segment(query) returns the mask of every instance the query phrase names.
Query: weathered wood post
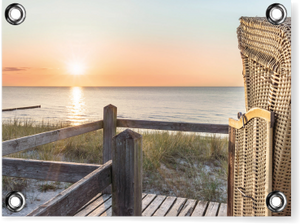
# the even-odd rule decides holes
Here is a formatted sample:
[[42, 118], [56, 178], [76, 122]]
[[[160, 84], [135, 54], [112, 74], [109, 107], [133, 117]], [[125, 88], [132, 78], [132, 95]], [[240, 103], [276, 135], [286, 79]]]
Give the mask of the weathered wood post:
[[233, 203], [234, 185], [234, 170], [235, 150], [235, 143], [236, 133], [236, 129], [230, 126], [229, 127], [229, 136], [228, 155], [228, 180], [227, 201], [227, 216], [233, 216]]
[[142, 212], [142, 136], [139, 134], [128, 129], [127, 129], [113, 138], [112, 157], [112, 216], [141, 216]]
[[[117, 109], [118, 108], [113, 105], [110, 104], [105, 107], [104, 106], [103, 115], [103, 164], [111, 160], [112, 156], [111, 157], [112, 149], [112, 138], [116, 135], [117, 117]], [[110, 185], [102, 192], [105, 193], [111, 193], [111, 185]]]

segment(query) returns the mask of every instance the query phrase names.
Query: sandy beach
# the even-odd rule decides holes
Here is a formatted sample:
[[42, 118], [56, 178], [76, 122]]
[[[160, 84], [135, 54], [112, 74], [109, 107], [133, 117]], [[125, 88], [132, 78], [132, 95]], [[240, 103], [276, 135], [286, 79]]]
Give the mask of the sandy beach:
[[[24, 196], [26, 200], [26, 203], [24, 207], [21, 211], [17, 212], [12, 212], [6, 208], [4, 200], [5, 200], [5, 196], [7, 195], [8, 191], [4, 192], [2, 192], [2, 201], [1, 216], [5, 218], [6, 217], [24, 217], [31, 212], [61, 192], [67, 187], [66, 183], [60, 183], [60, 187], [58, 189], [54, 190], [49, 190], [45, 192], [43, 192], [39, 190], [40, 186], [40, 181], [34, 180], [29, 180], [28, 178], [28, 186], [21, 192]], [[53, 181], [46, 181], [49, 183], [53, 183]]]

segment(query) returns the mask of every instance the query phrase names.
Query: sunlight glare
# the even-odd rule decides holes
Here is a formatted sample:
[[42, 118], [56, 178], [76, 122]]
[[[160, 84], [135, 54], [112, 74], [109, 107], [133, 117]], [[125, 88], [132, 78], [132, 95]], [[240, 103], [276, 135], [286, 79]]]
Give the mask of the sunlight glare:
[[79, 125], [87, 121], [86, 116], [85, 118], [86, 113], [85, 108], [85, 98], [83, 94], [83, 89], [80, 87], [72, 87], [70, 90], [70, 104], [68, 107], [69, 114], [68, 117], [68, 121], [72, 122], [71, 123], [71, 125]]
[[84, 65], [84, 64], [77, 62], [71, 62], [73, 63], [69, 63], [68, 66], [68, 72], [73, 75], [82, 75], [84, 74], [86, 69]]

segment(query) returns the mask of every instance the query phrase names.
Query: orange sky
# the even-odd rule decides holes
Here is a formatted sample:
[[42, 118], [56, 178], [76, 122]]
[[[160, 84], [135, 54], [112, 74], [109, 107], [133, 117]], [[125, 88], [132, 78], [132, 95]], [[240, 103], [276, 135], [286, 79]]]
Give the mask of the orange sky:
[[[236, 34], [240, 15], [260, 15], [265, 10], [258, 10], [258, 6], [264, 9], [271, 1], [267, 0], [264, 5], [257, 0], [253, 1], [248, 5], [239, 1], [233, 0], [228, 3], [216, 0], [218, 4], [208, 1], [194, 0], [176, 1], [164, 0], [140, 1], [134, 0], [125, 2], [120, 0], [100, 1], [41, 0], [37, 3], [29, 0], [22, 0], [22, 4], [27, 10], [28, 14], [24, 23], [18, 26], [12, 26], [3, 19], [2, 58], [2, 86], [243, 86], [242, 67]], [[73, 75], [69, 67], [84, 67], [83, 75]], [[3, 0], [3, 10], [14, 1]], [[229, 11], [223, 11], [224, 7], [230, 7]], [[285, 5], [289, 2], [283, 0]]]
[[[38, 49], [34, 50], [33, 46], [29, 46], [24, 52], [32, 52], [26, 56], [26, 53], [12, 52], [3, 55], [3, 67], [3, 85], [6, 86], [111, 86], [235, 86], [242, 85], [240, 73], [241, 69], [241, 65], [227, 67], [230, 62], [224, 55], [227, 55], [228, 59], [235, 58], [240, 64], [238, 50], [233, 51], [234, 53], [228, 54], [227, 51], [230, 52], [228, 48], [220, 49], [216, 52], [205, 46], [201, 46], [194, 48], [186, 44], [181, 46], [156, 44], [147, 45], [141, 44], [118, 44], [114, 43], [101, 49], [101, 53], [98, 58], [96, 53], [91, 53], [86, 58], [70, 57], [65, 53], [55, 52], [49, 58], [44, 55], [40, 56]], [[68, 72], [68, 63], [74, 62], [83, 64], [87, 67], [85, 73], [81, 75], [73, 75]], [[21, 67], [13, 67], [15, 60], [24, 66]], [[237, 80], [232, 79], [232, 74], [236, 74]], [[49, 52], [54, 51], [49, 49], [44, 49]], [[78, 53], [78, 55], [84, 55], [84, 53]]]

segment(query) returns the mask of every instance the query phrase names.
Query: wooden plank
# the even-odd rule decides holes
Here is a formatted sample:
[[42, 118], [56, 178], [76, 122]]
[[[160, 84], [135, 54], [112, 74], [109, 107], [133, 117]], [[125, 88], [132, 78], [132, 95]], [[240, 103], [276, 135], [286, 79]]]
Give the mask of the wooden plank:
[[198, 202], [191, 216], [196, 216], [194, 217], [200, 216], [204, 216], [208, 203], [207, 201], [198, 201]]
[[102, 121], [96, 121], [98, 122], [94, 122], [86, 124], [70, 127], [47, 132], [45, 132], [33, 135], [15, 139], [9, 140], [2, 142], [2, 156], [3, 156], [18, 152], [28, 149], [60, 140], [64, 139], [83, 134], [89, 132], [97, 130], [102, 128]]
[[[266, 122], [270, 122], [271, 128], [273, 127], [274, 115], [272, 115], [273, 112], [264, 109], [258, 108], [253, 108], [243, 115], [245, 115], [245, 119], [243, 116], [238, 120], [232, 119], [230, 117], [229, 122], [229, 126], [239, 129], [243, 127], [243, 122], [244, 124], [244, 125], [252, 119], [252, 118], [257, 117], [264, 119]], [[243, 121], [244, 119], [244, 123]]]
[[40, 206], [32, 212], [26, 216], [71, 216], [75, 215], [78, 210], [111, 183], [111, 179], [112, 161], [109, 161], [102, 166], [97, 169], [59, 194], [55, 197], [51, 199], [47, 202]]
[[196, 132], [217, 133], [228, 134], [228, 125], [222, 124], [213, 124], [191, 123], [187, 123], [171, 122], [155, 121], [139, 120], [121, 119], [117, 119], [117, 127], [127, 127], [131, 128], [150, 129], [164, 130], [175, 131], [179, 131]]
[[104, 195], [101, 193], [99, 193], [88, 202], [77, 211], [77, 213], [84, 209], [85, 208], [91, 203], [94, 202], [94, 201]]
[[112, 216], [112, 207], [109, 208], [109, 209], [104, 212], [99, 216], [103, 217], [108, 217]]
[[148, 194], [142, 201], [142, 211], [144, 211], [150, 204], [155, 198], [157, 196], [154, 194]]
[[[104, 212], [100, 215], [101, 217], [112, 216], [112, 208], [110, 205], [109, 209]], [[147, 194], [143, 193], [142, 196], [143, 200], [145, 198]]]
[[220, 204], [217, 202], [210, 202], [208, 206], [206, 211], [205, 216], [217, 216], [218, 211], [219, 207]]
[[2, 112], [11, 111], [18, 110], [33, 109], [37, 108], [41, 108], [41, 105], [38, 105], [34, 106], [30, 106], [24, 107], [12, 108], [2, 109]]
[[2, 157], [2, 176], [20, 177], [24, 178], [45, 180], [52, 181], [67, 182], [74, 183], [78, 181], [101, 166], [100, 165], [90, 164], [74, 163], [70, 162], [50, 161], [34, 160], [26, 159], [12, 158]]
[[98, 207], [92, 212], [89, 215], [88, 213], [88, 217], [93, 217], [100, 216], [111, 207], [112, 207], [112, 198], [110, 198]]
[[158, 195], [147, 208], [143, 211], [142, 216], [152, 216], [160, 206], [163, 202], [165, 200], [166, 196]]
[[[112, 159], [112, 139], [116, 134], [117, 113], [117, 109], [118, 108], [113, 105], [110, 104], [103, 108], [103, 163], [104, 163]], [[102, 192], [107, 194], [111, 194], [111, 185], [110, 185]]]
[[167, 214], [165, 215], [168, 216], [177, 216], [179, 214], [187, 200], [186, 198], [177, 198], [174, 204]]
[[98, 207], [104, 203], [106, 201], [111, 198], [111, 195], [105, 194], [104, 195], [98, 198], [92, 202], [90, 203], [83, 209], [74, 215], [77, 216], [86, 216], [92, 212]]
[[113, 216], [142, 216], [142, 147], [142, 136], [139, 134], [127, 129], [113, 138], [112, 153], [112, 162], [113, 160], [112, 169], [113, 170], [112, 177], [112, 212]]
[[193, 199], [188, 199], [181, 211], [178, 216], [191, 216], [192, 212], [193, 212], [196, 205], [196, 203], [197, 201]]
[[176, 199], [176, 197], [168, 196], [166, 199], [159, 208], [154, 214], [153, 216], [165, 216], [172, 206]]
[[227, 204], [221, 203], [218, 214], [218, 216], [227, 216]]
[[233, 205], [234, 187], [234, 171], [235, 151], [235, 145], [236, 133], [236, 129], [232, 127], [229, 126], [229, 133], [228, 152], [228, 169], [227, 188], [227, 216], [233, 216]]

